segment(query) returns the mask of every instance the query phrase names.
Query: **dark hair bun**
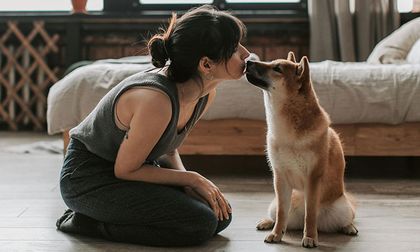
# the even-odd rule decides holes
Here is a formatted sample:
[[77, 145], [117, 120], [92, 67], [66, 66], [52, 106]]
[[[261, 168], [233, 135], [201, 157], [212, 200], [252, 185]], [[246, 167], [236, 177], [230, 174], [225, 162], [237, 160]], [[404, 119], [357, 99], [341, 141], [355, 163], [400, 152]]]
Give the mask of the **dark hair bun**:
[[148, 44], [149, 51], [152, 58], [152, 64], [156, 67], [160, 68], [164, 67], [169, 58], [166, 47], [165, 46], [165, 41], [161, 36], [157, 35], [150, 39], [150, 40]]
[[204, 5], [190, 10], [178, 19], [175, 11], [172, 15], [167, 29], [163, 28], [149, 40], [148, 45], [149, 53], [152, 58], [152, 62], [154, 66], [160, 68], [164, 67], [169, 57], [170, 63], [165, 73], [169, 80], [179, 83], [182, 83], [194, 77], [201, 78], [197, 68], [202, 57], [206, 56], [213, 61], [217, 63], [225, 63], [231, 58], [245, 34], [246, 29], [244, 25], [239, 19], [224, 11], [219, 11], [214, 7], [210, 5]]

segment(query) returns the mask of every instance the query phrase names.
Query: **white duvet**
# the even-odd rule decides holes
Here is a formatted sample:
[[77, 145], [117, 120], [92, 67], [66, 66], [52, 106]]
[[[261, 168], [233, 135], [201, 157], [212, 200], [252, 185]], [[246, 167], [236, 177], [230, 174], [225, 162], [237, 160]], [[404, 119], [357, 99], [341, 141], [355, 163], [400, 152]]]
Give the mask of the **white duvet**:
[[[311, 76], [315, 90], [319, 98], [321, 104], [330, 115], [332, 122], [336, 124], [357, 123], [366, 123], [370, 122], [394, 124], [405, 122], [420, 121], [420, 64], [384, 65], [376, 65], [364, 63], [347, 63], [328, 61], [317, 63], [311, 63]], [[87, 116], [101, 98], [114, 86], [128, 76], [151, 67], [147, 57], [134, 60], [139, 64], [118, 64], [107, 61], [99, 61], [94, 64], [78, 68], [52, 86], [48, 96], [48, 108], [47, 112], [48, 134], [54, 134], [67, 130], [75, 126]], [[265, 119], [262, 94], [260, 90], [247, 82], [245, 78], [235, 81], [227, 81], [219, 85], [214, 103], [202, 118], [208, 120], [227, 118]]]

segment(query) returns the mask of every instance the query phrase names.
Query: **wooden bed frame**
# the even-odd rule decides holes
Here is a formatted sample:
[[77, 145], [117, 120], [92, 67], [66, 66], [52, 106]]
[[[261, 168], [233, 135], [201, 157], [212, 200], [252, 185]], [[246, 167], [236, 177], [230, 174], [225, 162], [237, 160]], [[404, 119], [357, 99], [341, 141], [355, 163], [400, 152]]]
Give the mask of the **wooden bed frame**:
[[[224, 119], [220, 120], [200, 120], [179, 149], [180, 153], [186, 155], [264, 155], [266, 126], [265, 121], [242, 119]], [[413, 123], [405, 123], [397, 125], [379, 124], [357, 124], [333, 125], [333, 128], [340, 134], [344, 147], [345, 155], [350, 156], [420, 156], [420, 122]], [[65, 150], [69, 140], [68, 131], [63, 132], [64, 148]]]

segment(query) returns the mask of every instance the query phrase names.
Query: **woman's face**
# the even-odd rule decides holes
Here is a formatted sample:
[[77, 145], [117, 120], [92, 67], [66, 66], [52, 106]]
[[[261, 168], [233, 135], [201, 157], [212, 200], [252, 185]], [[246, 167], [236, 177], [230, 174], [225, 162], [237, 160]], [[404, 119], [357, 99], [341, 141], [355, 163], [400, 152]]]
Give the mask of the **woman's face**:
[[250, 53], [249, 52], [243, 45], [239, 44], [238, 43], [238, 47], [231, 57], [226, 63], [223, 62], [219, 64], [213, 73], [215, 78], [220, 79], [237, 79], [241, 78], [244, 74], [246, 63], [245, 64], [245, 59], [249, 57]]

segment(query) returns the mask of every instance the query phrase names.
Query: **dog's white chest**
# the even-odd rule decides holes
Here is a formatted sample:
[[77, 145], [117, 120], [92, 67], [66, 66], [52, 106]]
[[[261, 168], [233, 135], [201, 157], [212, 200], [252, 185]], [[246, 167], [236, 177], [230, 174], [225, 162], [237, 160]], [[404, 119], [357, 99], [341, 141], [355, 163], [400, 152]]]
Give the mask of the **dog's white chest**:
[[311, 151], [288, 148], [274, 147], [269, 144], [268, 149], [268, 154], [273, 171], [274, 170], [278, 171], [285, 176], [287, 180], [291, 186], [297, 189], [303, 189], [304, 183], [304, 178], [309, 174], [311, 170], [314, 166], [316, 161], [316, 155]]

